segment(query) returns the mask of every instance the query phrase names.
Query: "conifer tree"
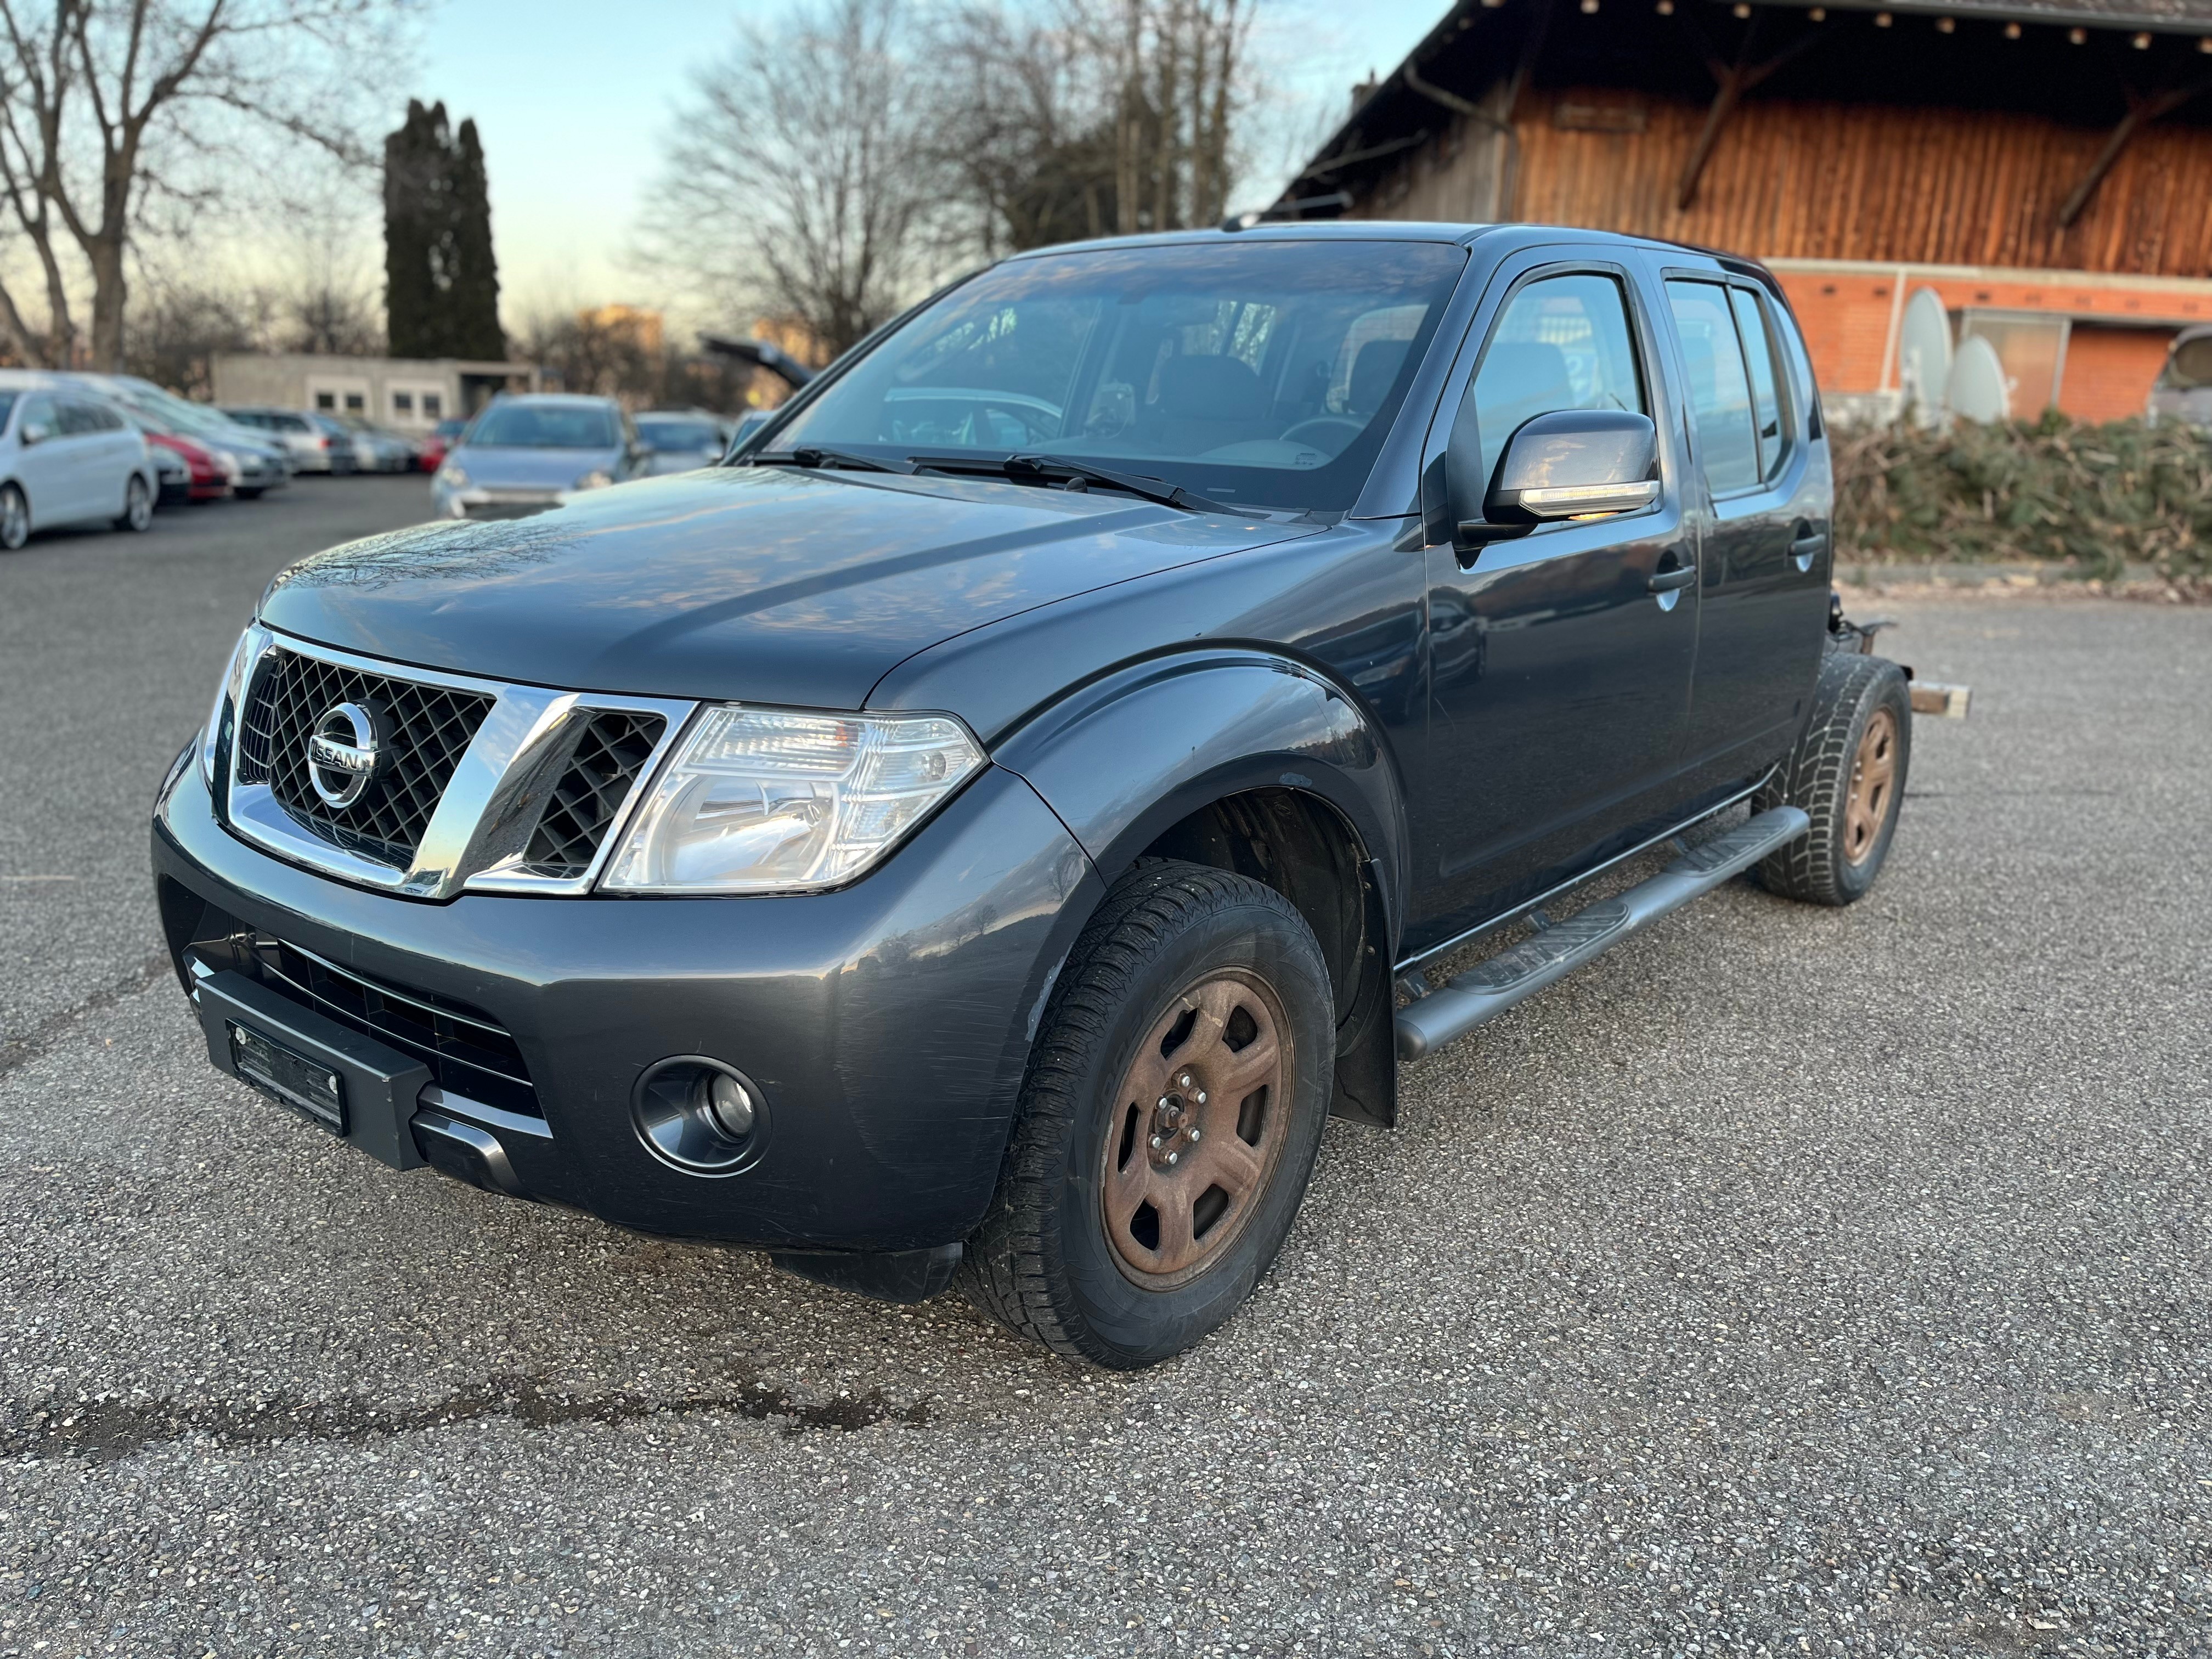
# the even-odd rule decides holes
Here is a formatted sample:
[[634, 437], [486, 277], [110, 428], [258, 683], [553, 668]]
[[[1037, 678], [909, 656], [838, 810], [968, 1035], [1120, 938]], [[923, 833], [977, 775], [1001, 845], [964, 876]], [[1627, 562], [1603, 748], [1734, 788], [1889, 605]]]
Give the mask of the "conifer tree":
[[388, 336], [394, 357], [501, 360], [507, 345], [497, 316], [498, 286], [482, 147], [473, 120], [464, 120], [455, 135], [442, 102], [428, 106], [410, 100], [405, 123], [386, 141], [385, 181]]

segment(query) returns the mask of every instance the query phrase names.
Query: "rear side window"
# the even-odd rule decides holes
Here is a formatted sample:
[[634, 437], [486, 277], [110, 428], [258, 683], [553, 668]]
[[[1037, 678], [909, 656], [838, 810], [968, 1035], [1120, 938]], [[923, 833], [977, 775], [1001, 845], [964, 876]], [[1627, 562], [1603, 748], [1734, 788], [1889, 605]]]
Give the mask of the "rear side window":
[[58, 402], [59, 430], [64, 434], [76, 435], [94, 433], [101, 429], [96, 413], [89, 405], [71, 399], [64, 399]]
[[1665, 284], [1684, 357], [1687, 395], [1698, 441], [1698, 455], [1711, 492], [1717, 496], [1758, 486], [1762, 472], [1749, 381], [1727, 288], [1718, 283], [1671, 280]]
[[1748, 369], [1761, 477], [1771, 480], [1778, 471], [1788, 450], [1782, 384], [1763, 302], [1749, 289], [1732, 287], [1729, 292]]
[[1560, 410], [1608, 409], [1647, 414], [1622, 290], [1616, 278], [1593, 272], [1540, 278], [1515, 293], [1495, 326], [1470, 389], [1475, 405], [1485, 481], [1493, 477], [1507, 441], [1516, 429], [1534, 416]]

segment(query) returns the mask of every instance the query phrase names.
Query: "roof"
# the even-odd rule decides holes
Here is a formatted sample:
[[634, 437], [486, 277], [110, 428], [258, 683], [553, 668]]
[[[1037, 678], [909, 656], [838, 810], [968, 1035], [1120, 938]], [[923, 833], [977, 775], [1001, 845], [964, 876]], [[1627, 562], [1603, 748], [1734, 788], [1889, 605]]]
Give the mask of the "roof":
[[[1466, 100], [1514, 73], [1516, 62], [1540, 50], [1547, 60], [1559, 39], [1562, 18], [1591, 27], [1619, 15], [1609, 3], [1600, 18], [1575, 17], [1570, 0], [1450, 0], [1432, 29], [1394, 70], [1372, 82], [1275, 205], [1274, 212], [1334, 205], [1313, 191], [1341, 186], [1428, 137], [1440, 114], [1437, 104], [1467, 113]], [[2186, 52], [2191, 66], [2207, 62], [2184, 44], [2193, 35], [2203, 52], [2212, 52], [2212, 0], [1748, 0], [1749, 7], [1778, 13], [1837, 12], [1955, 19], [1982, 25], [2018, 24], [2031, 29], [2080, 28], [2124, 40], [2130, 36], [2180, 37], [2159, 48], [2168, 58]], [[1679, 0], [1680, 22], [1697, 24], [1709, 19], [1727, 29], [1735, 0]], [[1660, 0], [1658, 13], [1675, 14], [1678, 0]], [[1645, 0], [1629, 0], [1640, 15], [1654, 9]], [[1598, 6], [1585, 0], [1582, 10], [1596, 13]]]

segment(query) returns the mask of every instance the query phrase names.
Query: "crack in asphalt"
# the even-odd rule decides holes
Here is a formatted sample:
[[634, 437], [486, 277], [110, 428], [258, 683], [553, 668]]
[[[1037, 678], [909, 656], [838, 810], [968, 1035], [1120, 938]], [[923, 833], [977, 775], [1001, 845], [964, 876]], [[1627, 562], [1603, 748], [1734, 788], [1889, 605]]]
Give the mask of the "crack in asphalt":
[[108, 1396], [0, 1407], [0, 1458], [38, 1462], [59, 1460], [113, 1462], [142, 1450], [198, 1436], [239, 1447], [301, 1441], [356, 1444], [487, 1419], [507, 1418], [531, 1430], [574, 1423], [616, 1425], [652, 1419], [726, 1413], [757, 1420], [783, 1419], [787, 1439], [819, 1430], [851, 1432], [887, 1421], [917, 1430], [929, 1426], [929, 1400], [896, 1407], [878, 1389], [856, 1397], [803, 1404], [786, 1391], [755, 1382], [731, 1393], [659, 1398], [629, 1390], [578, 1397], [548, 1391], [527, 1377], [495, 1376], [423, 1407], [387, 1410], [350, 1398], [319, 1401], [277, 1398], [256, 1406], [187, 1404], [173, 1400], [140, 1401]]
[[82, 1001], [49, 1015], [19, 1036], [0, 1035], [0, 1077], [49, 1052], [68, 1029], [88, 1015], [100, 1012], [149, 988], [173, 971], [166, 951], [152, 954], [137, 969], [96, 991]]

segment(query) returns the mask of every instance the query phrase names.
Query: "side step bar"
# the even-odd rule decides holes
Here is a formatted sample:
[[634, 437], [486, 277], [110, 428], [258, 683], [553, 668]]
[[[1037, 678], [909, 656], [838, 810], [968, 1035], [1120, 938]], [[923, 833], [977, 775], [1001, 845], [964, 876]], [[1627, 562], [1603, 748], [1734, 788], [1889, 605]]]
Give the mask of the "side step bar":
[[1661, 873], [1613, 897], [1595, 902], [1473, 968], [1396, 1013], [1396, 1041], [1401, 1060], [1413, 1060], [1465, 1035], [1591, 960], [1633, 933], [1714, 888], [1809, 830], [1809, 817], [1798, 807], [1783, 805], [1756, 814], [1740, 825], [1686, 850]]

